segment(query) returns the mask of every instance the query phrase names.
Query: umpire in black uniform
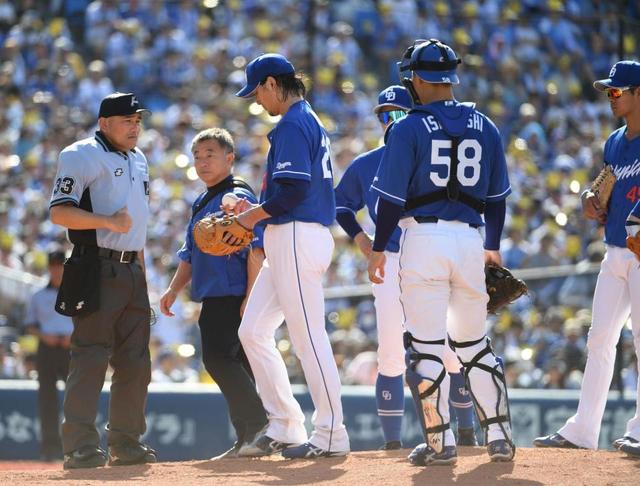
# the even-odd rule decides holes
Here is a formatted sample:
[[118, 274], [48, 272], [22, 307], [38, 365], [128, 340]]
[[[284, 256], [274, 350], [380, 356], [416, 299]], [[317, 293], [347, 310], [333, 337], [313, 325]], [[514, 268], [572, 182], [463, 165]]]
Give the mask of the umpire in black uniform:
[[102, 100], [99, 115], [99, 129], [94, 136], [77, 142], [62, 150], [50, 205], [51, 221], [68, 229], [68, 237], [75, 247], [65, 265], [63, 279], [56, 304], [56, 311], [73, 317], [70, 370], [65, 393], [62, 438], [66, 469], [105, 466], [108, 456], [99, 445], [99, 436], [95, 423], [99, 398], [108, 364], [113, 368], [107, 432], [110, 465], [136, 464], [156, 461], [156, 452], [138, 441], [147, 428], [144, 414], [150, 373], [149, 337], [150, 333], [150, 308], [145, 276], [143, 251], [148, 218], [149, 173], [145, 156], [136, 146], [141, 127], [141, 117], [147, 113], [132, 93], [113, 93]]
[[27, 331], [38, 338], [36, 365], [39, 385], [38, 394], [38, 408], [40, 420], [41, 444], [41, 457], [48, 462], [62, 457], [62, 449], [59, 428], [59, 404], [56, 384], [58, 380], [66, 380], [69, 370], [69, 355], [70, 335], [73, 329], [71, 318], [55, 312], [54, 306], [62, 278], [65, 253], [61, 248], [52, 248], [48, 254], [48, 269], [50, 279], [47, 286], [34, 293], [28, 306], [25, 321]]

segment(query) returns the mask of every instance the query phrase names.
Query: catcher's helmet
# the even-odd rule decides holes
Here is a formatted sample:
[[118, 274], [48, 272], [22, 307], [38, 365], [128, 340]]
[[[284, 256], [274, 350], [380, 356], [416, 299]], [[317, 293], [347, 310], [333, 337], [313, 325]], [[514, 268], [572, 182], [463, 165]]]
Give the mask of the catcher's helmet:
[[428, 41], [425, 39], [416, 39], [405, 51], [401, 60], [396, 63], [399, 71], [399, 76], [401, 80], [404, 76], [404, 73], [410, 71], [411, 57], [416, 47]]
[[411, 57], [414, 50], [417, 46], [429, 41], [423, 39], [416, 39], [405, 51], [401, 60], [402, 61], [397, 62], [398, 72], [399, 78], [402, 84], [407, 90], [413, 103], [420, 104], [420, 101], [409, 76], [411, 61]]
[[459, 84], [459, 79], [456, 72], [457, 66], [461, 61], [456, 55], [452, 48], [436, 39], [429, 39], [429, 40], [414, 47], [408, 67], [413, 72], [423, 80], [432, 83], [442, 83]]

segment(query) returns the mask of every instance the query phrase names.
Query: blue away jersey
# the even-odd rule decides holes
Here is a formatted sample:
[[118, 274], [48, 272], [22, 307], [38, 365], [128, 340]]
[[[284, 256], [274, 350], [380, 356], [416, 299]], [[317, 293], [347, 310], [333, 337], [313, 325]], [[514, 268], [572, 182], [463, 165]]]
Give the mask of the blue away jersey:
[[[257, 203], [256, 197], [244, 188], [235, 187], [217, 194], [196, 215], [189, 223], [186, 233], [185, 242], [177, 254], [180, 259], [191, 264], [192, 272], [191, 296], [194, 301], [201, 301], [204, 297], [242, 296], [246, 294], [247, 280], [247, 264], [248, 248], [228, 256], [215, 256], [202, 253], [194, 243], [192, 233], [195, 222], [210, 214], [218, 216], [222, 215], [220, 208], [222, 197], [227, 193], [231, 192], [253, 203]], [[251, 246], [262, 247], [263, 226], [259, 225], [254, 228], [254, 239]], [[196, 206], [208, 192], [206, 191], [197, 197], [192, 207]]]
[[[445, 189], [448, 181], [451, 162], [452, 137], [459, 137], [458, 157], [459, 161], [457, 173], [460, 191], [480, 200], [495, 202], [505, 199], [511, 192], [502, 142], [498, 129], [488, 117], [476, 110], [473, 103], [461, 103], [451, 100], [419, 105], [404, 118], [395, 122], [391, 127], [380, 166], [371, 188], [381, 197], [397, 205], [404, 205], [408, 199]], [[472, 208], [460, 202], [444, 199], [405, 212], [403, 216], [434, 216], [440, 219], [480, 225], [484, 224], [482, 216]]]
[[[377, 209], [378, 193], [370, 190], [374, 178], [378, 169], [385, 147], [382, 146], [356, 157], [346, 170], [335, 190], [337, 212], [351, 212], [355, 214], [366, 205], [370, 216], [373, 222], [377, 223]], [[395, 253], [399, 251], [400, 228], [396, 228], [386, 246], [386, 250]]]
[[266, 224], [284, 224], [292, 221], [315, 222], [327, 226], [331, 225], [335, 219], [335, 203], [329, 138], [322, 124], [305, 99], [292, 105], [268, 136], [271, 146], [268, 154], [266, 175], [261, 195], [262, 203], [274, 195], [278, 179], [302, 179], [310, 182], [309, 190], [301, 203], [290, 211], [282, 215], [266, 219]]
[[630, 141], [625, 137], [626, 125], [612, 132], [605, 144], [604, 151], [604, 157], [605, 165], [611, 165], [617, 179], [611, 195], [605, 227], [605, 243], [620, 247], [626, 247], [626, 238], [625, 221], [633, 209], [635, 216], [640, 216], [639, 207], [634, 208], [640, 199], [640, 137], [636, 137]]

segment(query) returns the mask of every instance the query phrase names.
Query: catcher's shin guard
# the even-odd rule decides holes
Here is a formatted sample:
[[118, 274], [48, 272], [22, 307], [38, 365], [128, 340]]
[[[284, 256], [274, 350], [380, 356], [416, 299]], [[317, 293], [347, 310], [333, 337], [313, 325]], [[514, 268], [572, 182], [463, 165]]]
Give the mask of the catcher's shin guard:
[[[439, 409], [442, 400], [448, 401], [448, 397], [442, 397], [440, 386], [446, 376], [446, 372], [442, 359], [434, 355], [417, 352], [412, 345], [414, 341], [419, 343], [444, 346], [445, 340], [431, 341], [421, 341], [414, 338], [409, 332], [404, 332], [404, 343], [406, 351], [405, 358], [407, 367], [406, 372], [406, 380], [412, 394], [415, 403], [417, 415], [419, 419], [427, 445], [437, 453], [441, 453], [444, 448], [445, 431], [450, 428], [449, 422], [445, 423]], [[416, 369], [421, 360], [431, 360], [440, 364], [441, 371], [435, 380], [420, 375]]]
[[[449, 336], [449, 343], [459, 357], [463, 365], [466, 384], [473, 401], [480, 423], [485, 435], [485, 444], [488, 443], [488, 433], [489, 425], [496, 424], [500, 427], [505, 439], [511, 446], [515, 454], [515, 445], [512, 438], [511, 421], [507, 389], [503, 368], [494, 354], [488, 337], [484, 336], [478, 340], [463, 342], [455, 342]], [[474, 380], [471, 376], [475, 369], [490, 374], [497, 393], [495, 408], [486, 410], [482, 407], [477, 398], [477, 387], [474, 391]]]

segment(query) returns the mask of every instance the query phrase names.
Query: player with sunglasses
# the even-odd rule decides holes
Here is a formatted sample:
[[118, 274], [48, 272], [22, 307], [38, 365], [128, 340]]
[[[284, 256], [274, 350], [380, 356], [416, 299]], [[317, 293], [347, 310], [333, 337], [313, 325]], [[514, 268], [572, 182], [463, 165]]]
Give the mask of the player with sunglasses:
[[[601, 266], [593, 299], [592, 322], [587, 341], [588, 355], [577, 412], [555, 434], [534, 439], [534, 445], [541, 447], [580, 448], [598, 449], [599, 434], [613, 372], [617, 342], [623, 325], [630, 315], [636, 352], [640, 352], [640, 269], [634, 254], [626, 248], [627, 232], [636, 234], [640, 226], [632, 220], [636, 214], [632, 211], [640, 197], [640, 88], [640, 62], [625, 60], [615, 64], [610, 71], [609, 78], [596, 81], [593, 87], [605, 93], [609, 100], [611, 111], [616, 118], [623, 118], [626, 123], [611, 134], [604, 145], [604, 165], [610, 165], [617, 177], [608, 207], [600, 207], [597, 196], [589, 189], [582, 194], [582, 208], [584, 216], [605, 225], [605, 241], [607, 250]], [[640, 410], [636, 409], [634, 417], [628, 422], [624, 436], [614, 441], [613, 446], [633, 455], [640, 456]], [[636, 406], [640, 403], [638, 394]]]

